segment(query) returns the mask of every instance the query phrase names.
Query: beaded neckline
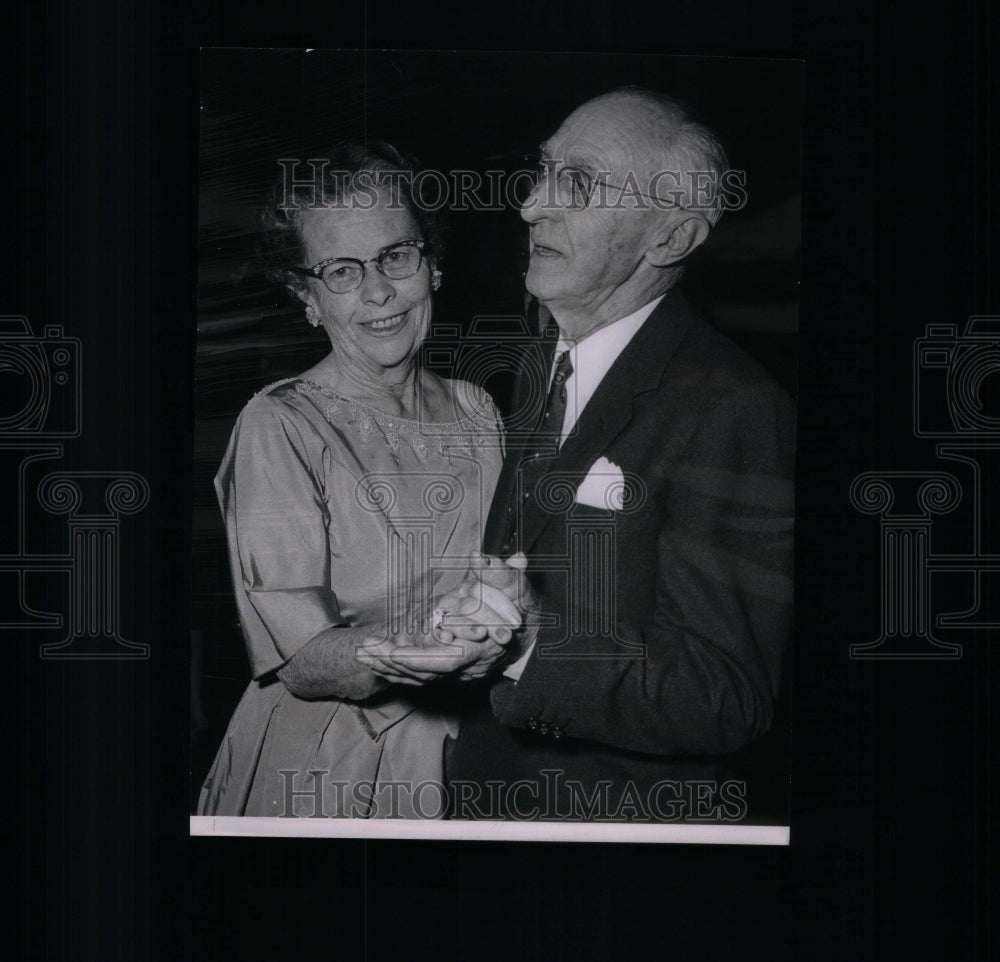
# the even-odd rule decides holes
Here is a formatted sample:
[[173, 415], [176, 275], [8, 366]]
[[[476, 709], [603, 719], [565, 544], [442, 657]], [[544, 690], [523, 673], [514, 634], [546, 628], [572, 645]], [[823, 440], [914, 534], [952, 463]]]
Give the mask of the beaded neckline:
[[404, 424], [410, 424], [432, 429], [440, 429], [462, 424], [472, 420], [493, 420], [493, 412], [487, 408], [483, 413], [476, 412], [451, 421], [431, 421], [423, 419], [406, 418], [383, 411], [367, 401], [341, 394], [328, 387], [306, 378], [294, 378], [296, 390], [301, 392], [303, 387], [316, 391], [329, 399], [365, 409], [377, 420], [386, 419]]
[[498, 437], [501, 431], [499, 415], [489, 395], [481, 394], [484, 410], [451, 422], [429, 422], [392, 416], [361, 400], [345, 396], [313, 381], [301, 378], [290, 378], [265, 387], [260, 394], [286, 384], [300, 394], [320, 394], [327, 402], [322, 408], [324, 417], [332, 424], [345, 412], [359, 433], [362, 446], [366, 446], [373, 437], [381, 436], [397, 460], [401, 440], [405, 439], [406, 444], [422, 464], [432, 451], [452, 464], [452, 456], [461, 451], [473, 456], [477, 450], [485, 447], [490, 436]]

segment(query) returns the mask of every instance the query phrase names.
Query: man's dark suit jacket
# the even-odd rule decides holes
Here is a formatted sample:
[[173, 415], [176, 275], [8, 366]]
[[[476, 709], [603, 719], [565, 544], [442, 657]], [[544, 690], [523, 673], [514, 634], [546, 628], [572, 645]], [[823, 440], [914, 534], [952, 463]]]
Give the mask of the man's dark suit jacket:
[[[516, 545], [528, 555], [530, 578], [547, 621], [518, 683], [497, 676], [477, 710], [470, 711], [448, 760], [448, 778], [459, 786], [457, 817], [602, 817], [644, 809], [619, 795], [625, 785], [645, 799], [660, 786], [656, 807], [690, 818], [713, 810], [702, 788], [688, 793], [676, 780], [717, 777], [723, 771], [714, 760], [742, 748], [769, 730], [790, 632], [792, 605], [794, 407], [790, 398], [758, 364], [698, 317], [681, 294], [669, 291], [610, 368], [536, 488], [522, 484], [520, 467], [531, 454], [523, 424], [536, 422], [545, 400], [537, 372], [549, 370], [555, 339], [543, 337], [526, 352], [515, 389], [507, 455], [488, 521], [483, 550], [501, 554], [508, 536], [507, 504], [516, 504]], [[628, 496], [619, 510], [575, 503], [571, 494], [601, 457], [622, 470]], [[732, 796], [715, 814], [739, 818], [739, 800]], [[521, 780], [525, 787], [514, 795], [508, 790]]]

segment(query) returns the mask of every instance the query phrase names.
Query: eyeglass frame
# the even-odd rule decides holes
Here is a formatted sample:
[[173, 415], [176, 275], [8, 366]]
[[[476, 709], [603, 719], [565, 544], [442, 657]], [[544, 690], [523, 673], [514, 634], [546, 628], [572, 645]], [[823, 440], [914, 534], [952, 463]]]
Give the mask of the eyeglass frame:
[[[396, 242], [381, 249], [374, 257], [364, 260], [356, 258], [339, 256], [328, 258], [311, 267], [307, 268], [297, 266], [289, 268], [292, 273], [317, 279], [333, 294], [342, 294], [351, 293], [359, 289], [364, 283], [368, 264], [373, 263], [380, 274], [391, 280], [402, 280], [417, 275], [430, 248], [425, 240], [415, 238]], [[416, 247], [419, 254], [417, 265], [412, 273], [399, 277], [393, 278], [384, 271], [381, 261], [384, 256], [391, 251], [404, 246]], [[360, 278], [355, 286], [343, 291], [334, 291], [322, 276], [326, 267], [335, 262], [348, 262], [361, 268]]]
[[525, 155], [524, 160], [531, 163], [533, 167], [532, 173], [534, 180], [533, 190], [541, 181], [542, 177], [556, 175], [556, 190], [560, 190], [558, 177], [568, 170], [577, 173], [586, 179], [587, 185], [584, 202], [580, 205], [563, 204], [577, 211], [589, 207], [596, 187], [600, 186], [616, 190], [622, 193], [633, 193], [653, 201], [659, 205], [665, 205], [664, 209], [685, 209], [683, 204], [665, 200], [664, 198], [642, 192], [636, 188], [614, 185], [605, 180], [598, 179], [605, 171], [599, 171], [593, 175], [583, 168], [572, 164], [559, 165], [559, 161], [536, 154]]

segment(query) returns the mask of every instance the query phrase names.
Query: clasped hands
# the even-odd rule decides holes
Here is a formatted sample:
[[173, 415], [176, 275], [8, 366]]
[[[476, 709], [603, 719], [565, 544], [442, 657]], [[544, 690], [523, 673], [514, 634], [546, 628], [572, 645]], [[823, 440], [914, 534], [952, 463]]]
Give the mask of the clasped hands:
[[521, 552], [506, 559], [477, 553], [472, 556], [469, 569], [460, 585], [437, 599], [430, 631], [419, 636], [405, 635], [370, 636], [355, 654], [357, 660], [391, 682], [406, 685], [421, 685], [436, 678], [452, 676], [467, 680], [483, 677], [506, 654], [533, 629], [535, 600], [526, 577], [527, 559]]

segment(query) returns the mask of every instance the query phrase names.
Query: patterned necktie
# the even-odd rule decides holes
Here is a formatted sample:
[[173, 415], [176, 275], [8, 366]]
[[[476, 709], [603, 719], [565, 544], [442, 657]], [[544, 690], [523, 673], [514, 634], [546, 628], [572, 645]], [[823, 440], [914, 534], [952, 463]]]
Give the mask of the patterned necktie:
[[569, 351], [556, 351], [554, 371], [541, 422], [537, 429], [536, 433], [544, 437], [550, 436], [554, 439], [560, 438], [567, 404], [567, 395], [566, 382], [573, 372]]
[[520, 466], [519, 483], [515, 488], [507, 507], [506, 532], [503, 554], [508, 555], [518, 550], [518, 520], [523, 509], [536, 495], [536, 487], [550, 461], [557, 455], [567, 404], [567, 392], [566, 383], [573, 370], [568, 350], [556, 351], [554, 371], [542, 416], [533, 434], [534, 442], [546, 442], [544, 451], [527, 449], [532, 453], [525, 452], [525, 459]]

